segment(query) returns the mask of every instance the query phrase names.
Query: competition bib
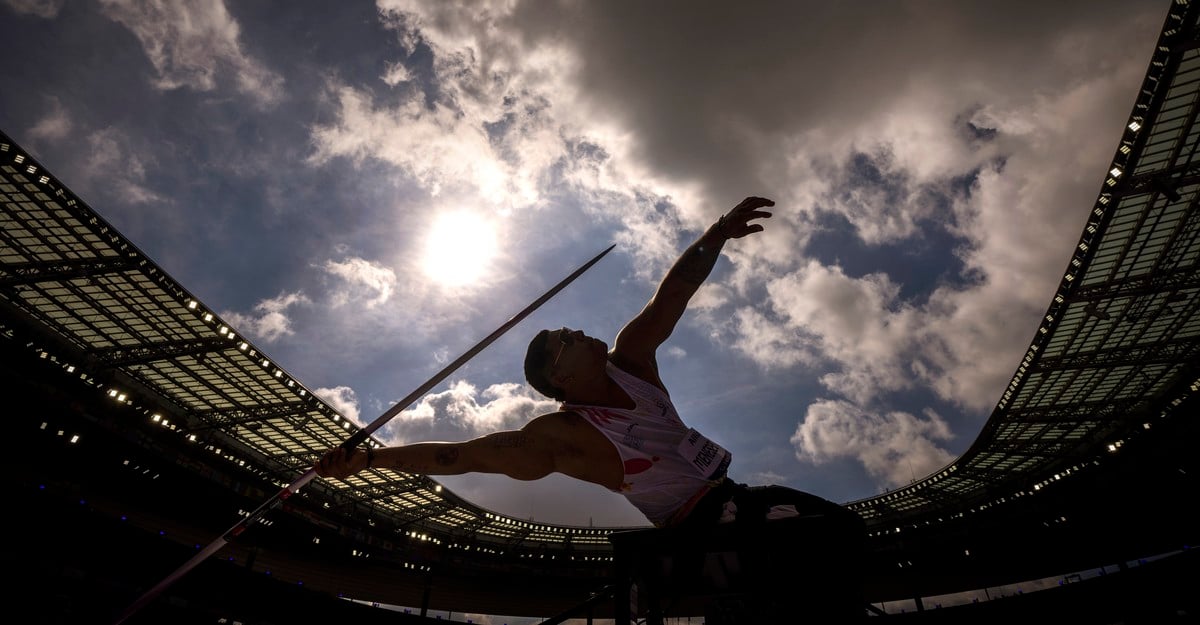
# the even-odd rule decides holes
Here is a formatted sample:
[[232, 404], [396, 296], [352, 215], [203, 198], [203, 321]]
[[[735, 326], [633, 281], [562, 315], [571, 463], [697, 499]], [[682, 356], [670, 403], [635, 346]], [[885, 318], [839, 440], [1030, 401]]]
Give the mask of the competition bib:
[[728, 467], [731, 457], [728, 451], [705, 437], [694, 429], [689, 429], [688, 433], [683, 438], [678, 447], [679, 454], [705, 479], [711, 479], [717, 476]]

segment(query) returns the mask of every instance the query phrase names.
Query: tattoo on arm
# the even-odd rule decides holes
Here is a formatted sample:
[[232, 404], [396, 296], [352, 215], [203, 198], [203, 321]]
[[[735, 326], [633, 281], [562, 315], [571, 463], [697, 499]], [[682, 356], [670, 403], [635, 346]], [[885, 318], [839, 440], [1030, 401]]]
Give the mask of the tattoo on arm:
[[494, 445], [499, 448], [522, 448], [528, 446], [530, 442], [529, 436], [522, 432], [516, 431], [514, 432], [504, 432], [493, 435], [492, 440]]

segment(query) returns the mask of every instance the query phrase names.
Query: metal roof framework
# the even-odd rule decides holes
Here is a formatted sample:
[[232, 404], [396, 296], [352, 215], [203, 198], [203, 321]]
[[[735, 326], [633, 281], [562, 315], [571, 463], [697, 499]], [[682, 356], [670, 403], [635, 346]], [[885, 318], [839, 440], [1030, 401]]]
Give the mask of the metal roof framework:
[[938, 472], [898, 491], [848, 504], [876, 527], [894, 528], [954, 510], [972, 510], [1027, 496], [1048, 485], [1101, 462], [1133, 436], [1167, 414], [1162, 408], [1200, 390], [1195, 367], [1200, 358], [1200, 255], [1200, 162], [1196, 159], [1200, 136], [1200, 55], [1196, 4], [1177, 0], [1171, 7], [1142, 85], [1099, 194], [1055, 294], [1021, 361], [977, 440], [960, 458]]
[[[1029, 496], [1050, 484], [1088, 470], [1200, 387], [1195, 371], [1200, 353], [1200, 210], [1200, 165], [1197, 160], [1200, 71], [1196, 3], [1179, 0], [1172, 4], [1141, 89], [1100, 192], [1058, 288], [1008, 386], [974, 444], [951, 465], [901, 490], [849, 503], [880, 535], [934, 517], [951, 517]], [[321, 452], [346, 440], [356, 428], [174, 280], [6, 135], [0, 134], [0, 313], [0, 334], [29, 330], [43, 338], [38, 349], [88, 385], [160, 425], [163, 435], [194, 441], [197, 449], [240, 463], [281, 488], [309, 468]], [[611, 550], [606, 536], [619, 528], [576, 527], [532, 522], [497, 514], [466, 502], [427, 477], [373, 469], [344, 480], [318, 480], [308, 487], [336, 502], [354, 502], [398, 526], [444, 544], [469, 548], [546, 550], [607, 556]]]

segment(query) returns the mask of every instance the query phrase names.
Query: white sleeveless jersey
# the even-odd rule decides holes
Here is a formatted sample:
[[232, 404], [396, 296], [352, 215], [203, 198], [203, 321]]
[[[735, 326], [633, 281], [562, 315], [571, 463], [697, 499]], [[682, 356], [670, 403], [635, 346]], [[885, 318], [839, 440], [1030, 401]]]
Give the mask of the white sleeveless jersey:
[[575, 405], [563, 403], [561, 408], [581, 415], [609, 439], [617, 449], [624, 468], [624, 476], [619, 491], [655, 525], [662, 526], [696, 494], [716, 480], [723, 477], [731, 459], [730, 453], [684, 424], [679, 417], [667, 394], [653, 385], [619, 369], [611, 362], [607, 362], [607, 374], [636, 402], [633, 409]]

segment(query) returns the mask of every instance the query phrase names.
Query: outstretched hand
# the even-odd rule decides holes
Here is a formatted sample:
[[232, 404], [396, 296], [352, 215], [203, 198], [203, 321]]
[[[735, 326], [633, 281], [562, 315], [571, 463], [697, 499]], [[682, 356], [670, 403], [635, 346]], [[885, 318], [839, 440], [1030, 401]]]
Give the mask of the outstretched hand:
[[719, 220], [717, 225], [720, 232], [726, 239], [739, 238], [764, 230], [763, 225], [749, 222], [755, 219], [764, 218], [769, 218], [773, 215], [769, 212], [758, 210], [763, 207], [769, 207], [774, 206], [775, 202], [767, 198], [753, 197], [747, 197]]
[[338, 447], [325, 453], [316, 466], [317, 474], [322, 477], [330, 477], [342, 479], [358, 472], [366, 468], [367, 460], [367, 452], [360, 449], [348, 450]]

